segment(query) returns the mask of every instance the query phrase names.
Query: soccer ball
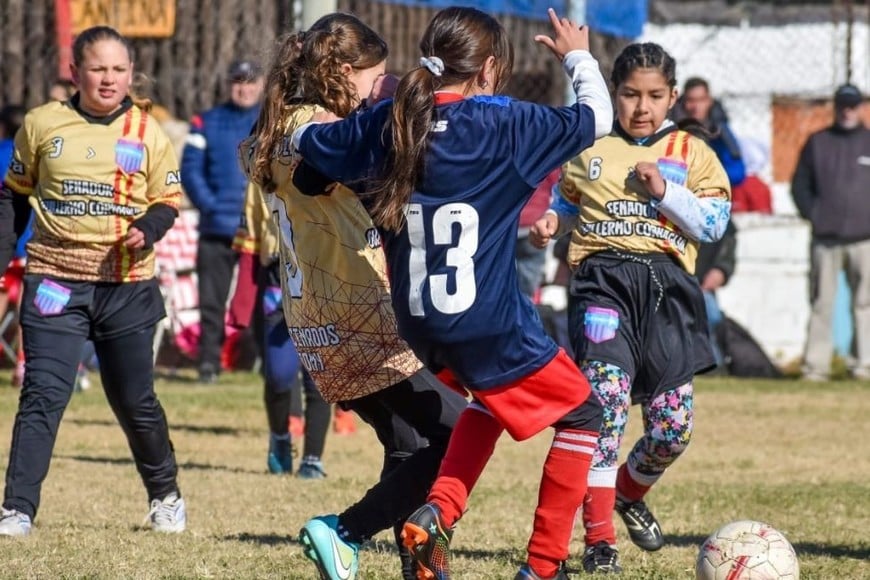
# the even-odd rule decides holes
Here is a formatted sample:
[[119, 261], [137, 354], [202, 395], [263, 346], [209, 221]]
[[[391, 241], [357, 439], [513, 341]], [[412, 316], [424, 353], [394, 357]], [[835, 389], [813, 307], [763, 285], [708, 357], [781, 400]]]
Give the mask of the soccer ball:
[[755, 521], [743, 520], [727, 524], [708, 537], [701, 547], [696, 564], [696, 580], [797, 580], [799, 576], [799, 565], [794, 549], [784, 536], [770, 525]]

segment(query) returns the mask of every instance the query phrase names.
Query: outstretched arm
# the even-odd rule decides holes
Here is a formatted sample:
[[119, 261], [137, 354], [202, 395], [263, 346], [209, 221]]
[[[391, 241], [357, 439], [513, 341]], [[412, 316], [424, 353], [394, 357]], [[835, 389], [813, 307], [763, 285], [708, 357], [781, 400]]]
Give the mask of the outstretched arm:
[[369, 176], [382, 167], [388, 146], [386, 141], [390, 135], [384, 129], [391, 110], [391, 101], [383, 101], [372, 108], [342, 120], [329, 123], [309, 123], [301, 126], [292, 134], [292, 143], [308, 165], [321, 174], [323, 178], [342, 183], [351, 183]]

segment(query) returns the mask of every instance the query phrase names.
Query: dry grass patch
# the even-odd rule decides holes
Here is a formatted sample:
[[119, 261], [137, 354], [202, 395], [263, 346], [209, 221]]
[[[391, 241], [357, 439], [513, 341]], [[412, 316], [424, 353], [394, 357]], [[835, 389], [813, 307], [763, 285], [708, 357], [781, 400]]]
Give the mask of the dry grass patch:
[[[354, 437], [329, 437], [325, 463], [330, 478], [318, 483], [265, 474], [266, 426], [259, 379], [252, 375], [224, 376], [216, 387], [201, 387], [182, 380], [160, 382], [158, 389], [169, 419], [181, 469], [180, 481], [189, 509], [189, 532], [180, 536], [156, 536], [139, 528], [148, 506], [124, 440], [98, 388], [75, 396], [65, 417], [33, 536], [23, 541], [0, 541], [0, 578], [316, 578], [295, 540], [296, 530], [312, 515], [337, 511], [356, 499], [379, 473], [381, 459], [376, 438], [364, 425]], [[798, 550], [804, 578], [835, 579], [870, 578], [870, 422], [870, 388], [855, 383], [747, 382], [713, 379], [701, 381], [697, 389], [695, 438], [687, 453], [651, 494], [649, 503], [664, 526], [669, 543], [657, 554], [642, 553], [620, 535], [625, 579], [691, 579], [696, 548], [708, 533], [730, 520], [749, 518], [767, 521], [785, 533]], [[503, 438], [454, 538], [454, 570], [456, 579], [511, 579], [524, 555], [543, 457], [550, 441], [547, 434], [520, 445]], [[383, 533], [362, 552], [360, 579], [397, 579], [397, 562], [389, 534]], [[0, 463], [5, 467], [18, 392], [0, 388]], [[626, 450], [639, 432], [640, 420], [634, 411], [626, 440]], [[579, 569], [580, 537], [573, 544], [571, 566]]]

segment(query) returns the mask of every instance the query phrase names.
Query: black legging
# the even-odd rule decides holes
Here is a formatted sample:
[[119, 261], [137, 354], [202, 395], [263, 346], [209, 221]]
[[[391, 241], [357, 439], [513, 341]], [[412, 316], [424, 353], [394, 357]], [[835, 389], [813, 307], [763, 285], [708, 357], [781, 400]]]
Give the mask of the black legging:
[[[381, 479], [355, 504], [339, 515], [340, 522], [355, 541], [368, 538], [403, 521], [426, 500], [426, 496], [436, 476], [453, 428], [466, 403], [465, 399], [439, 382], [428, 370], [422, 370], [402, 382], [367, 396], [344, 403], [343, 407], [358, 413], [361, 418], [372, 426], [387, 453]], [[427, 446], [421, 446], [418, 434], [429, 442]]]
[[[77, 370], [87, 335], [61, 334], [49, 329], [23, 326], [24, 349], [26, 356], [26, 373], [14, 426], [6, 482], [4, 506], [35, 517], [39, 506], [41, 485], [47, 475], [60, 421], [72, 394]], [[135, 463], [145, 485], [149, 499], [161, 499], [178, 489], [176, 483], [177, 467], [164, 413], [153, 389], [152, 343], [154, 326], [122, 336], [94, 341], [100, 364], [100, 372], [106, 396], [127, 438]]]

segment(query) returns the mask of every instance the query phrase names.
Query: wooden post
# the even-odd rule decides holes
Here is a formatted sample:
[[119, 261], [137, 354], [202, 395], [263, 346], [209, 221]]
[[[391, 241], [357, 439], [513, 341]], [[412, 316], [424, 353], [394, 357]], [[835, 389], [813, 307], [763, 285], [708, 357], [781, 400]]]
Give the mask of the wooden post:
[[71, 14], [69, 0], [55, 0], [56, 43], [58, 48], [58, 58], [57, 79], [70, 79], [70, 65], [72, 62], [72, 46], [73, 40]]

